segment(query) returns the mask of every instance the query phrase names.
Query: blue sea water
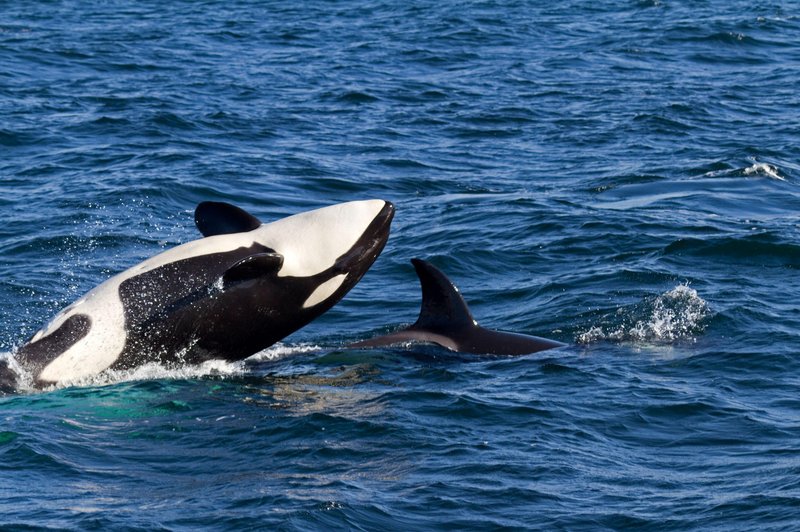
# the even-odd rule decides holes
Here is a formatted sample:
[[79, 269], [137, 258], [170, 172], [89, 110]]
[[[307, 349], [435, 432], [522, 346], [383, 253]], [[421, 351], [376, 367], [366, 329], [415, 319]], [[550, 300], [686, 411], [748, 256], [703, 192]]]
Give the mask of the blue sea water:
[[[0, 527], [11, 529], [193, 530], [198, 529], [366, 530], [605, 529], [711, 530], [800, 529], [800, 96], [800, 12], [796, 3], [709, 0], [309, 2], [185, 1], [0, 1], [0, 350], [6, 358], [61, 308], [107, 278], [166, 248], [197, 238], [191, 211], [200, 200], [232, 201], [267, 221], [330, 203], [378, 196], [398, 206], [389, 244], [368, 274], [337, 307], [284, 341], [244, 362], [106, 373], [80, 386], [0, 396]], [[523, 357], [460, 356], [435, 348], [348, 350], [343, 345], [415, 321], [420, 296], [410, 257], [433, 261], [458, 284], [482, 325], [563, 340], [568, 347]]]

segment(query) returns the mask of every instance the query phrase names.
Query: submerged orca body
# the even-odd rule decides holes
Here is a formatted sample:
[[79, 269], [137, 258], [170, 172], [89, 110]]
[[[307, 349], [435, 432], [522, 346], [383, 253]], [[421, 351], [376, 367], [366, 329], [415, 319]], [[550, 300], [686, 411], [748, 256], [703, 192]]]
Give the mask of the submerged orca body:
[[487, 329], [478, 325], [457, 287], [438, 269], [429, 263], [419, 259], [411, 259], [420, 281], [422, 290], [422, 304], [418, 320], [408, 328], [382, 336], [354, 343], [349, 347], [360, 348], [386, 346], [405, 343], [433, 343], [454, 351], [474, 354], [519, 355], [528, 354], [565, 345], [559, 342], [539, 337]]
[[[35, 387], [72, 382], [98, 374], [107, 369], [128, 369], [151, 361], [196, 363], [212, 359], [241, 360], [271, 345], [325, 313], [357, 283], [379, 255], [387, 240], [395, 207], [379, 199], [338, 204], [263, 224], [249, 213], [226, 203], [203, 202], [195, 210], [195, 221], [204, 238], [167, 250], [113, 277], [65, 309], [14, 354], [16, 365], [32, 378]], [[8, 361], [1, 361], [0, 380], [8, 380]]]

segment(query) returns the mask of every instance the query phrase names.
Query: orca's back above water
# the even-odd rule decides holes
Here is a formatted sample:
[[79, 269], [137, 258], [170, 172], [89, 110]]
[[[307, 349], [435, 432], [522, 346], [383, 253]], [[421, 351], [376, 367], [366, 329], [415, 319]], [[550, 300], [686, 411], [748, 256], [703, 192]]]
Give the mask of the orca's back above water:
[[407, 343], [433, 343], [454, 351], [466, 353], [504, 355], [523, 355], [566, 345], [556, 341], [534, 336], [488, 329], [481, 327], [473, 317], [459, 290], [444, 273], [431, 264], [420, 259], [411, 259], [419, 279], [422, 291], [422, 302], [419, 317], [414, 324], [405, 329], [382, 336], [354, 343], [350, 347], [361, 348], [386, 346]]

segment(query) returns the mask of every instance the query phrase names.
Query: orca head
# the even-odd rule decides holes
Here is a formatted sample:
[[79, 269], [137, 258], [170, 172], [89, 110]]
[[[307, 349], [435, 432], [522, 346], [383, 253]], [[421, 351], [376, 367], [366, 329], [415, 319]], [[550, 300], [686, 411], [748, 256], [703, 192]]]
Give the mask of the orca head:
[[276, 273], [278, 279], [293, 287], [297, 293], [292, 303], [298, 308], [311, 309], [321, 306], [327, 309], [349, 290], [366, 272], [383, 249], [389, 236], [389, 227], [394, 214], [394, 205], [382, 200], [367, 200], [343, 203], [295, 215], [262, 226], [254, 232], [255, 240], [281, 257], [282, 263]]
[[[365, 200], [337, 204], [256, 226], [255, 218], [233, 211], [228, 211], [227, 222], [219, 225], [224, 233], [243, 228], [252, 239], [255, 252], [233, 265], [221, 276], [219, 293], [212, 303], [215, 309], [209, 309], [214, 318], [206, 322], [205, 340], [197, 347], [203, 357], [212, 352], [229, 359], [244, 358], [272, 344], [305, 325], [332, 307], [362, 278], [386, 245], [395, 208], [391, 203], [383, 200]], [[198, 226], [204, 234], [216, 235], [211, 229], [213, 217], [201, 212], [213, 208], [202, 204], [198, 208]], [[230, 221], [238, 217], [241, 223]]]
[[205, 237], [246, 233], [254, 246], [252, 255], [236, 263], [223, 276], [225, 281], [245, 280], [269, 271], [279, 278], [300, 280], [306, 278], [313, 289], [303, 302], [302, 308], [310, 308], [326, 301], [338, 290], [338, 286], [359, 280], [381, 252], [388, 238], [390, 225], [395, 209], [391, 203], [383, 200], [364, 200], [343, 203], [301, 213], [269, 223], [263, 224], [255, 217], [238, 207], [222, 202], [202, 202], [195, 211], [195, 222]]

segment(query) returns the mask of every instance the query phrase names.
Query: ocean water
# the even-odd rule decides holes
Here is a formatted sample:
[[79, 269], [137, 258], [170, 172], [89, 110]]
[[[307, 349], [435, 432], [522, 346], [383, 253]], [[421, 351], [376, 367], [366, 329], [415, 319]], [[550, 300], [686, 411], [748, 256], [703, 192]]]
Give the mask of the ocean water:
[[[232, 201], [266, 221], [331, 203], [378, 196], [397, 204], [389, 245], [370, 271], [338, 306], [302, 330], [244, 362], [170, 368], [154, 365], [102, 375], [76, 386], [0, 396], [0, 528], [15, 529], [195, 530], [200, 529], [360, 530], [617, 529], [700, 530], [800, 530], [800, 90], [800, 14], [797, 3], [707, 0], [317, 2], [138, 2], [0, 2], [0, 357], [6, 358], [57, 311], [108, 277], [162, 250], [198, 237], [191, 213], [200, 200]], [[409, 258], [429, 259], [456, 281], [482, 325], [558, 339], [567, 347], [516, 358], [457, 355], [434, 347], [350, 350], [344, 345], [415, 321], [421, 294]]]

